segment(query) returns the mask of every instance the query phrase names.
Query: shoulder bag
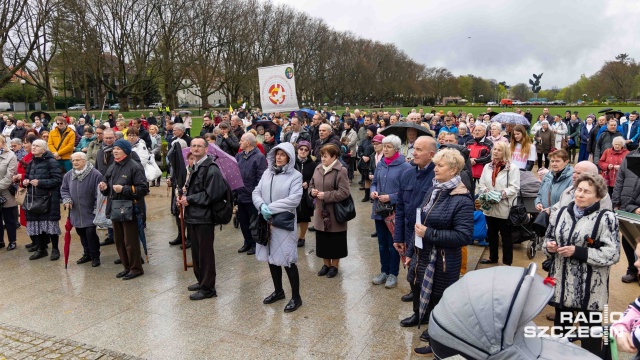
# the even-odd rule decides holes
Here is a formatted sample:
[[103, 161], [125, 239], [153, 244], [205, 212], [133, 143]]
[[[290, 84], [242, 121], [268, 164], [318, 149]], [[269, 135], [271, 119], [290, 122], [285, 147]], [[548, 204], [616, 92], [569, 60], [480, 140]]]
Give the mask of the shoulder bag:
[[[338, 223], [345, 223], [355, 218], [356, 214], [355, 205], [350, 193], [347, 198], [341, 201], [333, 203], [334, 210], [334, 214], [335, 218]], [[338, 170], [334, 177], [334, 189], [337, 190], [337, 180]]]
[[129, 221], [133, 221], [133, 200], [114, 200], [112, 199], [111, 203], [111, 207], [110, 220], [113, 221], [124, 222]]
[[263, 246], [267, 246], [269, 242], [270, 238], [270, 225], [258, 211], [252, 217], [250, 223], [250, 228], [252, 239], [258, 244]]
[[24, 198], [23, 204], [23, 208], [27, 211], [37, 214], [43, 214], [49, 212], [50, 207], [51, 191], [43, 195], [36, 195], [34, 186], [30, 186], [31, 191], [27, 191]]
[[521, 197], [523, 195], [519, 191], [519, 195], [515, 198], [510, 207], [509, 211], [509, 215], [508, 219], [511, 226], [518, 226], [526, 224], [529, 222], [529, 215]]

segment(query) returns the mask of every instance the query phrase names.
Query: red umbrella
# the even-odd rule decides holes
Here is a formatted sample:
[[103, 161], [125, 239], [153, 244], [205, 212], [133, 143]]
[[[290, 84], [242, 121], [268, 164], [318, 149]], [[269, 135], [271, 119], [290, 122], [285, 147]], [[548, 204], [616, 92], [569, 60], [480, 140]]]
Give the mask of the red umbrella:
[[64, 237], [64, 255], [65, 269], [67, 269], [69, 256], [70, 248], [71, 237], [71, 233], [70, 233], [73, 226], [71, 223], [70, 216], [70, 208], [69, 210], [67, 220], [65, 225], [65, 229], [66, 231]]

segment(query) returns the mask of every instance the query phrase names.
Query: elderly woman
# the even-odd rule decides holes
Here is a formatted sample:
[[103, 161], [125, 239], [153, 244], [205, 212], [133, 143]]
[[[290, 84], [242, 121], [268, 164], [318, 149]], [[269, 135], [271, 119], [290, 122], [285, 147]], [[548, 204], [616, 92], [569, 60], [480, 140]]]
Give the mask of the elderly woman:
[[[573, 325], [576, 313], [583, 316], [582, 319], [594, 319], [593, 313], [600, 313], [608, 302], [608, 290], [610, 267], [618, 262], [620, 254], [620, 244], [617, 218], [612, 211], [601, 209], [599, 201], [607, 195], [606, 185], [603, 179], [595, 174], [583, 173], [576, 180], [575, 201], [551, 214], [545, 238], [544, 252], [552, 259], [549, 276], [557, 280], [553, 295], [549, 303], [556, 308], [554, 326], [568, 327]], [[581, 339], [581, 347], [599, 356], [601, 351], [601, 337], [585, 337]], [[598, 326], [600, 323], [586, 323], [579, 321], [581, 326]], [[568, 312], [572, 315], [563, 314]]]
[[347, 223], [337, 223], [334, 212], [334, 203], [347, 199], [350, 195], [349, 182], [346, 169], [339, 160], [340, 150], [335, 144], [329, 143], [321, 147], [319, 151], [321, 162], [316, 168], [309, 186], [311, 196], [316, 199], [316, 203], [314, 215], [314, 227], [316, 231], [316, 255], [323, 259], [324, 264], [318, 273], [319, 276], [335, 277], [338, 273], [340, 259], [348, 256], [347, 241]]
[[562, 149], [562, 144], [563, 140], [568, 132], [568, 128], [566, 124], [562, 121], [562, 117], [559, 115], [554, 116], [554, 122], [550, 126], [552, 132], [555, 136], [554, 139], [554, 143], [553, 147], [556, 149]]
[[26, 209], [31, 205], [30, 201], [34, 202], [38, 199], [48, 198], [48, 202], [43, 202], [44, 206], [26, 210], [27, 234], [31, 237], [32, 241], [38, 244], [37, 250], [29, 259], [34, 260], [48, 256], [47, 247], [48, 242], [51, 241], [52, 246], [51, 261], [58, 260], [60, 256], [58, 245], [60, 230], [59, 226], [60, 214], [60, 186], [62, 182], [62, 173], [58, 163], [48, 149], [47, 143], [42, 140], [34, 140], [31, 146], [32, 160], [27, 166], [22, 184], [27, 188], [27, 194], [24, 205]]
[[[31, 152], [31, 146], [33, 142], [38, 139], [37, 134], [30, 134], [26, 136], [23, 144], [23, 148], [28, 153], [20, 160], [18, 162], [17, 174], [12, 178], [17, 185], [22, 186], [22, 181], [26, 172], [27, 165], [31, 162], [33, 156]], [[24, 209], [21, 206], [20, 209], [19, 220], [21, 225], [26, 227], [26, 214]], [[33, 241], [25, 246], [32, 252], [37, 250], [37, 243]]]
[[400, 153], [401, 139], [394, 135], [389, 135], [382, 140], [383, 153], [384, 157], [377, 165], [371, 187], [371, 198], [374, 199], [371, 218], [374, 220], [378, 241], [381, 268], [380, 273], [373, 278], [372, 282], [376, 285], [385, 284], [386, 289], [396, 287], [400, 258], [398, 253], [394, 248], [393, 237], [385, 222], [386, 217], [393, 214], [398, 197], [399, 182], [404, 171], [411, 168], [405, 157]]
[[13, 194], [14, 184], [14, 178], [17, 173], [18, 163], [16, 156], [10, 149], [7, 144], [5, 137], [0, 135], [0, 226], [0, 248], [5, 247], [4, 236], [4, 228], [6, 227], [7, 234], [9, 242], [7, 249], [8, 251], [16, 249], [16, 231], [18, 224], [18, 220], [16, 216], [17, 203]]
[[[534, 138], [536, 142], [535, 142], [538, 161], [538, 168], [542, 168], [544, 164], [544, 169], [549, 167], [549, 154], [554, 146], [554, 137], [553, 133], [549, 127], [549, 123], [547, 120], [543, 120], [541, 123], [540, 129], [536, 132]], [[544, 158], [544, 163], [543, 162], [543, 156]]]
[[503, 264], [511, 266], [513, 258], [513, 245], [511, 235], [511, 230], [507, 221], [510, 208], [520, 189], [520, 172], [518, 167], [511, 163], [511, 155], [508, 143], [500, 142], [494, 144], [492, 151], [492, 162], [486, 165], [480, 178], [478, 187], [480, 194], [479, 200], [481, 201], [487, 224], [487, 232], [490, 248], [490, 257], [479, 262], [483, 264], [494, 264], [498, 262], [498, 253], [499, 243], [498, 234], [500, 234], [502, 241]]
[[377, 126], [373, 125], [369, 125], [365, 131], [366, 135], [358, 147], [358, 155], [360, 159], [358, 162], [358, 169], [362, 176], [363, 181], [361, 189], [364, 189], [365, 195], [361, 201], [364, 202], [370, 201], [370, 189], [371, 181], [369, 178], [370, 168], [370, 164], [373, 158], [375, 151], [372, 141], [377, 132]]
[[551, 164], [550, 167], [550, 171], [543, 177], [539, 191], [535, 200], [535, 206], [538, 211], [544, 211], [548, 212], [549, 207], [553, 205], [559, 201], [563, 191], [572, 185], [573, 167], [569, 165], [569, 156], [567, 150], [557, 150], [549, 155]]
[[303, 192], [301, 200], [296, 210], [297, 221], [299, 228], [298, 242], [297, 246], [302, 248], [305, 244], [305, 238], [309, 223], [311, 222], [311, 216], [313, 216], [314, 208], [312, 200], [309, 196], [308, 191], [309, 184], [313, 176], [315, 169], [317, 166], [317, 162], [313, 160], [310, 154], [312, 146], [308, 141], [303, 140], [298, 143], [297, 156], [295, 159], [295, 169], [302, 174], [302, 182]]
[[[134, 200], [144, 208], [144, 197], [148, 192], [148, 184], [142, 167], [131, 157], [132, 149], [131, 144], [127, 141], [122, 139], [116, 141], [113, 145], [113, 152], [114, 163], [109, 167], [104, 175], [105, 181], [99, 183], [99, 188], [102, 194], [108, 198], [106, 214], [112, 221], [114, 237], [118, 253], [124, 269], [115, 277], [129, 280], [144, 274], [142, 267], [140, 247], [138, 240], [138, 229], [137, 220], [133, 210]], [[112, 209], [114, 200], [119, 200], [120, 209]], [[121, 211], [119, 219], [113, 216], [116, 211]]]
[[491, 140], [494, 144], [500, 142], [508, 143], [509, 141], [507, 138], [502, 135], [502, 126], [500, 123], [496, 122], [492, 122], [490, 126], [490, 136], [487, 136], [487, 139]]
[[[414, 225], [415, 236], [422, 239], [413, 244], [414, 249], [412, 257], [405, 260], [409, 265], [407, 280], [411, 285], [413, 295], [413, 315], [401, 321], [403, 327], [427, 323], [431, 312], [441, 299], [445, 289], [458, 280], [462, 262], [462, 247], [472, 244], [473, 222], [467, 220], [473, 217], [474, 206], [472, 195], [462, 182], [459, 175], [466, 163], [459, 151], [452, 149], [443, 149], [432, 158], [435, 165], [433, 185], [422, 200], [420, 208], [420, 224]], [[414, 349], [416, 353], [422, 355], [430, 354], [432, 349], [428, 346]], [[428, 333], [426, 329], [420, 337], [421, 340], [428, 341]], [[430, 268], [435, 270], [431, 273]]]
[[93, 222], [95, 216], [94, 213], [98, 191], [98, 185], [103, 179], [102, 175], [91, 163], [87, 161], [87, 155], [83, 152], [77, 152], [71, 155], [71, 159], [73, 170], [66, 173], [63, 178], [61, 192], [64, 208], [68, 210], [71, 222], [80, 238], [83, 249], [83, 256], [75, 263], [80, 264], [92, 262], [92, 267], [100, 266], [100, 250], [99, 239], [96, 231], [96, 227]]
[[612, 148], [606, 149], [598, 161], [598, 167], [602, 170], [601, 174], [607, 185], [609, 195], [612, 195], [616, 180], [617, 175], [623, 160], [630, 151], [624, 148], [625, 142], [624, 137], [618, 136], [612, 140]]
[[534, 137], [537, 132], [537, 131], [541, 129], [542, 125], [542, 122], [546, 120], [545, 119], [544, 115], [540, 115], [535, 123], [530, 129], [530, 134]]
[[265, 131], [264, 126], [257, 126], [256, 131], [257, 129], [256, 141], [261, 144], [264, 142], [265, 138], [264, 133], [265, 135]]
[[[302, 304], [299, 288], [300, 284], [298, 268], [296, 264], [298, 259], [297, 250], [297, 231], [295, 222], [296, 210], [303, 195], [303, 179], [301, 173], [295, 170], [296, 157], [293, 145], [289, 143], [281, 143], [267, 154], [268, 166], [252, 193], [252, 202], [266, 220], [272, 218], [271, 235], [269, 243], [265, 246], [256, 243], [256, 260], [268, 262], [275, 291], [263, 300], [263, 304], [271, 304], [286, 297], [282, 285], [282, 267], [284, 266], [291, 286], [292, 298], [284, 308], [284, 312], [292, 312], [298, 309]], [[276, 227], [279, 222], [276, 217], [282, 218], [292, 222], [293, 230]]]
[[531, 171], [537, 158], [536, 153], [536, 147], [531, 141], [524, 126], [520, 125], [514, 126], [513, 134], [510, 141], [511, 162], [521, 170]]

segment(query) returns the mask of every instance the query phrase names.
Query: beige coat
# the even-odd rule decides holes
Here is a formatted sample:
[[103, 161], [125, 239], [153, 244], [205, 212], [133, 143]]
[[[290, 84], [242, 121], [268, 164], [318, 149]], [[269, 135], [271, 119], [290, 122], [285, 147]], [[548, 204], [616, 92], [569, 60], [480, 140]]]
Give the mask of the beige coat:
[[[330, 215], [331, 223], [331, 230], [328, 232], [342, 232], [347, 230], [347, 223], [338, 223], [335, 219], [333, 207], [333, 203], [341, 201], [347, 198], [350, 194], [349, 179], [348, 181], [347, 170], [338, 160], [331, 170], [325, 175], [321, 164], [317, 166], [309, 185], [309, 194], [313, 188], [325, 193], [324, 201], [316, 198], [316, 203], [313, 221], [313, 225], [316, 230], [325, 231], [322, 216], [323, 201]], [[334, 178], [336, 179], [337, 189], [334, 188]]]
[[506, 197], [496, 204], [493, 204], [490, 209], [484, 211], [484, 215], [506, 220], [509, 216], [510, 208], [518, 194], [520, 189], [520, 169], [509, 162], [507, 162], [506, 167], [497, 174], [495, 187], [492, 183], [492, 179], [493, 166], [491, 162], [484, 167], [478, 186], [480, 193], [488, 192], [493, 190], [506, 192]]
[[14, 153], [10, 150], [5, 150], [0, 156], [0, 195], [6, 199], [6, 202], [1, 206], [8, 208], [17, 206], [17, 202], [15, 201], [15, 197], [10, 193], [9, 188], [13, 182], [13, 176], [17, 174], [17, 159]]

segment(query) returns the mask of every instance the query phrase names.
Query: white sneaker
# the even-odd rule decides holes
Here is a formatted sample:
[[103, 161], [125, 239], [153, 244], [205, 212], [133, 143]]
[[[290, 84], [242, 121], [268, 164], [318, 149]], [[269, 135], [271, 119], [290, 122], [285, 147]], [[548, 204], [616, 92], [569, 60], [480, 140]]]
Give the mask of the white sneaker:
[[384, 284], [387, 279], [388, 279], [388, 275], [385, 273], [381, 273], [378, 275], [372, 280], [373, 284], [378, 285]]
[[397, 277], [394, 275], [388, 275], [385, 285], [386, 288], [392, 288], [396, 287], [397, 283]]

